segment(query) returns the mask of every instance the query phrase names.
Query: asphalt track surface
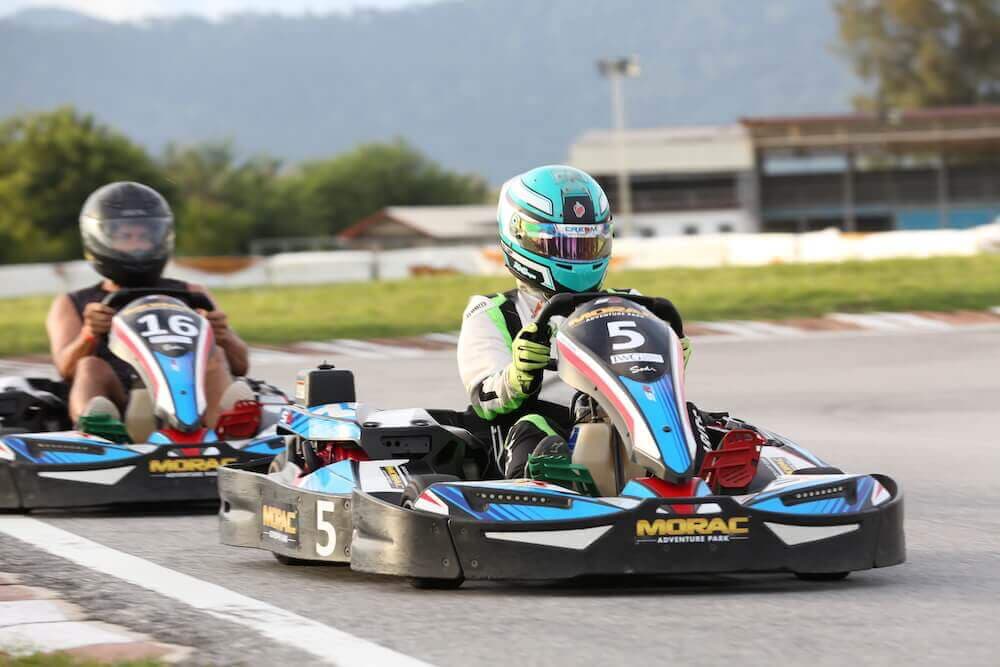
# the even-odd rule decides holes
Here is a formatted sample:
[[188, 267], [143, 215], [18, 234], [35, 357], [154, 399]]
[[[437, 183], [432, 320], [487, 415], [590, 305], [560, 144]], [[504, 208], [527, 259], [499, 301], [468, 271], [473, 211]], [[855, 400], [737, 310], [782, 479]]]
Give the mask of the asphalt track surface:
[[[36, 514], [43, 521], [100, 543], [299, 614], [421, 660], [440, 665], [607, 665], [658, 662], [709, 664], [886, 664], [996, 664], [997, 613], [1000, 608], [1000, 435], [1000, 326], [937, 332], [894, 334], [821, 334], [790, 339], [697, 342], [688, 375], [689, 397], [707, 409], [724, 409], [795, 438], [827, 460], [850, 471], [887, 473], [901, 482], [906, 496], [908, 563], [893, 568], [863, 572], [837, 583], [805, 583], [786, 575], [706, 577], [552, 585], [467, 584], [459, 591], [417, 591], [404, 581], [358, 574], [343, 567], [284, 567], [265, 552], [219, 546], [214, 514], [186, 515], [165, 511], [135, 515], [118, 513]], [[77, 566], [5, 536], [0, 538], [0, 570], [20, 572], [31, 582], [55, 588], [102, 619], [154, 634], [158, 640], [196, 646], [196, 664], [272, 664], [290, 659], [309, 665], [317, 660], [241, 628], [213, 620], [183, 604]], [[452, 352], [437, 352], [416, 360], [360, 360], [350, 365], [357, 374], [360, 398], [388, 407], [415, 406], [460, 407], [462, 400]], [[287, 386], [296, 369], [271, 365], [256, 372]]]

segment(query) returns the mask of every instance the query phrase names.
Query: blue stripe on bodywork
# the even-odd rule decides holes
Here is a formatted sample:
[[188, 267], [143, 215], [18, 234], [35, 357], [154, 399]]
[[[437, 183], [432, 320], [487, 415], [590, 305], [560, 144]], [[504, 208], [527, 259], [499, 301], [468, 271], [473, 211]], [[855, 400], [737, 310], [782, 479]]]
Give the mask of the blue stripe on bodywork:
[[[856, 481], [855, 501], [851, 503], [845, 497], [821, 498], [814, 501], [787, 505], [783, 503], [780, 497], [794, 491], [812, 487], [821, 487], [837, 483], [837, 481], [816, 482], [796, 485], [780, 490], [759, 499], [751, 500], [748, 506], [756, 510], [793, 514], [829, 515], [853, 513], [867, 508], [870, 504], [870, 498], [874, 485], [874, 480], [869, 476], [855, 477]], [[850, 477], [841, 481], [850, 481]]]
[[[665, 375], [653, 383], [643, 383], [624, 377], [619, 378], [631, 396], [635, 405], [646, 420], [655, 439], [662, 459], [667, 468], [679, 475], [686, 473], [691, 464], [691, 457], [685, 437], [685, 431], [682, 418], [678, 411], [670, 376]], [[655, 400], [649, 400], [644, 387], [648, 387], [653, 391]], [[664, 431], [664, 427], [669, 427], [669, 431]]]
[[30, 452], [30, 446], [24, 439], [17, 437], [8, 437], [3, 439], [4, 443], [22, 457], [36, 464], [61, 465], [90, 464], [106, 461], [119, 461], [125, 459], [139, 457], [143, 455], [125, 447], [114, 446], [108, 443], [72, 436], [61, 438], [51, 437], [32, 437], [31, 439], [39, 442], [77, 444], [100, 448], [103, 452], [92, 454], [81, 452], [67, 452], [47, 450], [42, 450], [39, 456], [32, 456]]
[[322, 468], [310, 474], [303, 479], [299, 487], [307, 490], [335, 494], [350, 494], [356, 486], [356, 479], [353, 472], [352, 461], [344, 460]]
[[[479, 520], [504, 522], [535, 521], [546, 521], [598, 517], [621, 512], [619, 508], [575, 495], [554, 493], [541, 489], [533, 489], [520, 486], [516, 488], [525, 493], [543, 493], [547, 495], [571, 496], [571, 505], [567, 508], [517, 504], [500, 503], [488, 504], [483, 511], [476, 511], [470, 506], [460, 488], [445, 484], [440, 484], [433, 487], [434, 492], [445, 501]], [[492, 487], [486, 486], [474, 488], [488, 490]], [[504, 490], [510, 490], [509, 486]]]
[[153, 355], [164, 375], [168, 389], [173, 400], [175, 417], [179, 423], [187, 425], [194, 425], [200, 422], [200, 416], [197, 409], [194, 366], [196, 354], [192, 351], [177, 357], [171, 357], [154, 350]]

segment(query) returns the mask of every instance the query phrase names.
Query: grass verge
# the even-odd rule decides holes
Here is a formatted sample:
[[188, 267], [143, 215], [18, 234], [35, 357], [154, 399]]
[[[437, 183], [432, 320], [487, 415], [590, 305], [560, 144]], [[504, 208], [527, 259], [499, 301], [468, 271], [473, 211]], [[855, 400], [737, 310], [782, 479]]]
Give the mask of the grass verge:
[[[687, 320], [766, 319], [821, 315], [832, 312], [981, 309], [1000, 305], [1000, 254], [929, 259], [701, 269], [667, 269], [613, 273], [607, 284], [671, 298]], [[251, 343], [278, 344], [306, 340], [402, 336], [459, 329], [462, 313], [470, 295], [508, 290], [513, 283], [510, 277], [440, 276], [395, 281], [314, 286], [216, 290], [214, 294], [240, 334]], [[0, 338], [0, 357], [47, 350], [44, 321], [51, 297], [30, 297], [0, 300], [0, 322], [5, 333]]]

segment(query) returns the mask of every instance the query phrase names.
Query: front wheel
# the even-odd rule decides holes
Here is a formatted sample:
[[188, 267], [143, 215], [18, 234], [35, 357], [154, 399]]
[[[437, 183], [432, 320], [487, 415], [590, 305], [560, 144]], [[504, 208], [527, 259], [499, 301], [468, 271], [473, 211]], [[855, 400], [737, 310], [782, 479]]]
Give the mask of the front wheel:
[[820, 582], [826, 582], [839, 581], [845, 579], [849, 576], [850, 572], [809, 573], [795, 573], [795, 576], [801, 580], [805, 581]]
[[410, 583], [415, 588], [423, 590], [455, 590], [462, 586], [464, 580], [463, 576], [455, 579], [427, 578], [411, 578]]
[[272, 552], [272, 554], [277, 561], [283, 565], [290, 566], [309, 566], [321, 564], [321, 562], [296, 558]]

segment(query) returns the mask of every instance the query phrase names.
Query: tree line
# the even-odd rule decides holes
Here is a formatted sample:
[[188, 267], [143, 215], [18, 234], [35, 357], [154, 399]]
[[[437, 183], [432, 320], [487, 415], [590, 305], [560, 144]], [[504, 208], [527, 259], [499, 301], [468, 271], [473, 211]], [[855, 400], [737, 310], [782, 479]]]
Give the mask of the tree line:
[[159, 156], [153, 156], [122, 133], [73, 108], [18, 115], [0, 122], [0, 263], [72, 260], [82, 257], [77, 220], [82, 201], [95, 189], [114, 180], [135, 180], [156, 188], [170, 201], [176, 218], [178, 254], [190, 255], [245, 255], [252, 240], [280, 237], [332, 235], [385, 206], [478, 203], [488, 200], [490, 189], [481, 177], [446, 170], [403, 140], [366, 144], [335, 157], [289, 166], [270, 156], [240, 157], [230, 142], [211, 142], [189, 146], [171, 145]]

